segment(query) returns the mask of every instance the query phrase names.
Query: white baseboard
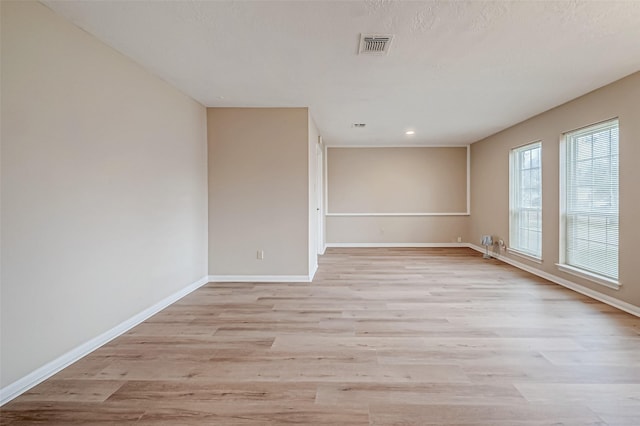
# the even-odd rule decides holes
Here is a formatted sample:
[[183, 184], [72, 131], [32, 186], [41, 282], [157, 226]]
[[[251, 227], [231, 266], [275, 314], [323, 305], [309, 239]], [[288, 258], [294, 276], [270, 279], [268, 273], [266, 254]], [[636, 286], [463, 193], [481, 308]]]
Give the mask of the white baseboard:
[[327, 243], [325, 247], [329, 248], [333, 247], [336, 248], [436, 248], [459, 247], [468, 247], [467, 243], [414, 243], [408, 242], [410, 243]]
[[[640, 317], [640, 307], [628, 303], [565, 279], [525, 264], [513, 259], [490, 251], [490, 256], [518, 268], [577, 292], [626, 312], [636, 316]], [[479, 246], [470, 243], [466, 246], [484, 254], [486, 250]]]
[[318, 266], [317, 259], [316, 262], [313, 266], [308, 278], [309, 279], [308, 282], [312, 282], [315, 275], [318, 269], [319, 264]]
[[128, 319], [109, 330], [71, 350], [18, 380], [0, 389], [0, 405], [3, 405], [75, 362], [144, 321], [185, 296], [209, 282], [206, 276], [187, 286], [175, 293], [167, 297], [150, 307]]
[[209, 282], [249, 282], [253, 283], [268, 282], [311, 282], [313, 277], [312, 275], [209, 275], [208, 278]]
[[[209, 282], [311, 282], [315, 273], [314, 271], [309, 275], [212, 275], [201, 279], [191, 284], [98, 336], [77, 347], [12, 383], [0, 389], [0, 405], [3, 405], [90, 353], [139, 324], [178, 300]], [[538, 269], [501, 255], [492, 254], [492, 257], [518, 268], [634, 315], [640, 317], [640, 307], [636, 306]], [[486, 251], [481, 247], [468, 243], [327, 243], [326, 247], [468, 247], [482, 253]]]

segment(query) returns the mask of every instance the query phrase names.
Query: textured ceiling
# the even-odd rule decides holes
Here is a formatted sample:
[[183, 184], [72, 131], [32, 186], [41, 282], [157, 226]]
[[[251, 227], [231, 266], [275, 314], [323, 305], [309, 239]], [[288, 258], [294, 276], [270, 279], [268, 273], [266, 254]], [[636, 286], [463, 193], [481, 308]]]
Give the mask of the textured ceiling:
[[[330, 144], [467, 144], [634, 72], [640, 69], [640, 1], [513, 1], [321, 1], [47, 1], [43, 3], [206, 106], [259, 107], [308, 106], [325, 140]], [[388, 56], [357, 56], [359, 33], [393, 33], [395, 37]], [[367, 123], [364, 129], [351, 128], [352, 123]], [[412, 137], [404, 134], [409, 128], [417, 132]]]

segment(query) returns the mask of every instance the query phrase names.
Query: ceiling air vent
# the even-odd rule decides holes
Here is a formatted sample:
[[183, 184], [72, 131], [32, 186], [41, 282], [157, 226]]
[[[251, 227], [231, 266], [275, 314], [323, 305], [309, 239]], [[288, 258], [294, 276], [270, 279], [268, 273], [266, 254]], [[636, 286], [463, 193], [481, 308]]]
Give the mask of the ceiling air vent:
[[366, 125], [366, 123], [354, 123], [353, 122], [352, 127], [357, 128], [364, 128]]
[[388, 52], [392, 41], [394, 36], [392, 35], [370, 34], [361, 34], [359, 49], [359, 54], [386, 55]]

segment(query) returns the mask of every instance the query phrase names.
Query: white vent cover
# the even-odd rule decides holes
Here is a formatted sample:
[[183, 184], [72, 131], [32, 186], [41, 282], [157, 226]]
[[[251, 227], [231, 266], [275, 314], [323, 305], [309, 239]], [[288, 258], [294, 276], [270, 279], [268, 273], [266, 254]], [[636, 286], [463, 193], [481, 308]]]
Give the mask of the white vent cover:
[[390, 46], [392, 41], [394, 37], [393, 35], [371, 34], [361, 34], [359, 49], [359, 54], [386, 55], [389, 51]]

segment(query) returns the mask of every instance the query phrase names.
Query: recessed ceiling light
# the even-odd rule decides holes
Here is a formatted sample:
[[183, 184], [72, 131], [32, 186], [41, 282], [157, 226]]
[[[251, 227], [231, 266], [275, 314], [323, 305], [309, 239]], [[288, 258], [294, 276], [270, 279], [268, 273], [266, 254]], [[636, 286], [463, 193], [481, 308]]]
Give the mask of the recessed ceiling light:
[[407, 136], [408, 135], [412, 135], [415, 134], [415, 131], [411, 130], [409, 130], [405, 132]]

